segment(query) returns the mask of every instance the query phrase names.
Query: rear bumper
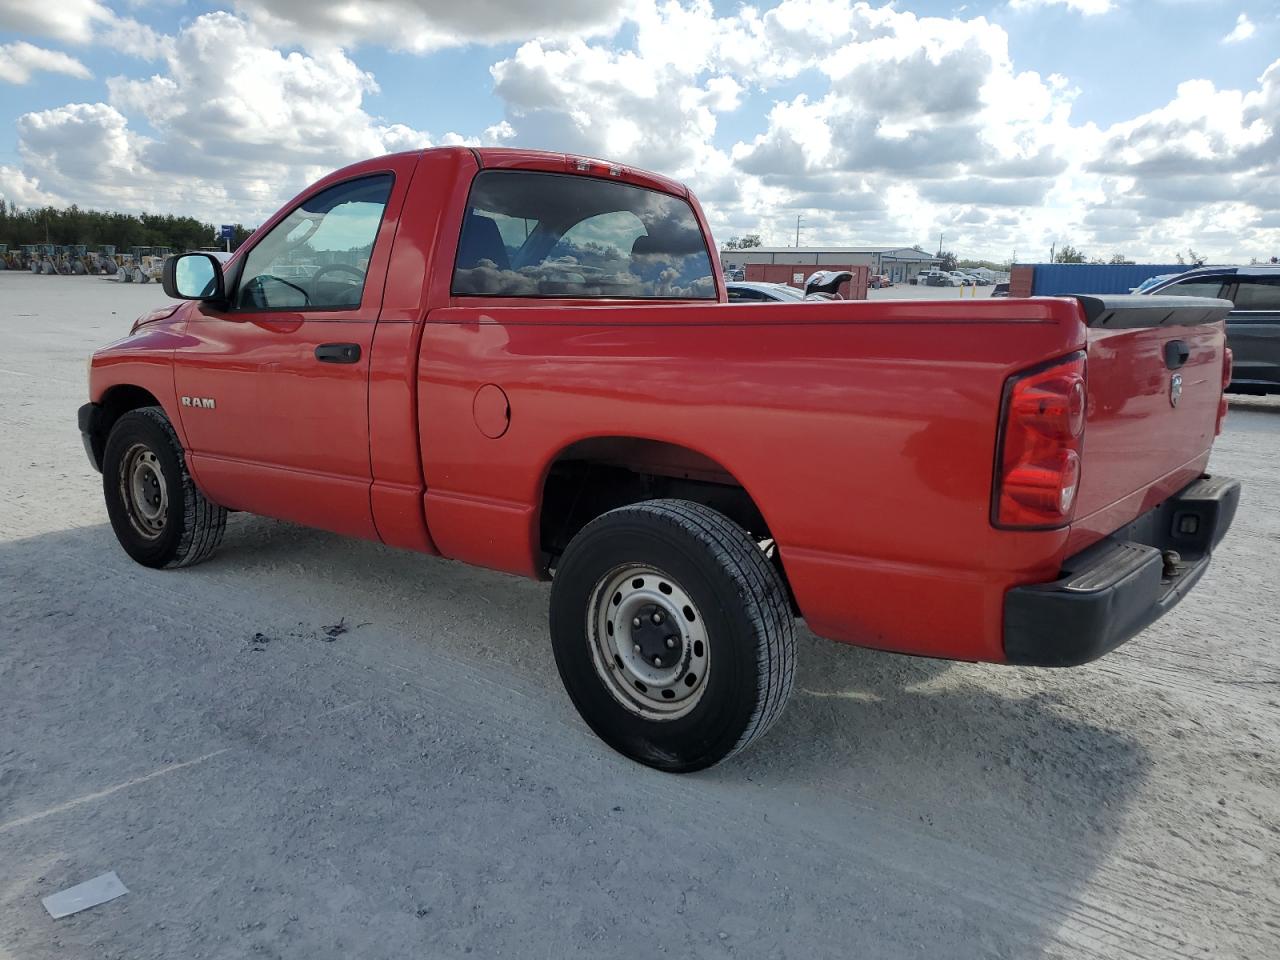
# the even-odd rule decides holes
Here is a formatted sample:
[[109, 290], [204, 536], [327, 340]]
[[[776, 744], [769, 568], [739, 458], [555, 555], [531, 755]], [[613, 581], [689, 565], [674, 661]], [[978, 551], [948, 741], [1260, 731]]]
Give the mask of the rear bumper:
[[1005, 595], [1003, 644], [1007, 663], [1040, 666], [1073, 666], [1096, 659], [1138, 633], [1177, 604], [1204, 574], [1214, 549], [1233, 522], [1242, 485], [1232, 479], [1203, 477], [1149, 512], [1066, 562], [1061, 579], [1052, 582], [1011, 588]]

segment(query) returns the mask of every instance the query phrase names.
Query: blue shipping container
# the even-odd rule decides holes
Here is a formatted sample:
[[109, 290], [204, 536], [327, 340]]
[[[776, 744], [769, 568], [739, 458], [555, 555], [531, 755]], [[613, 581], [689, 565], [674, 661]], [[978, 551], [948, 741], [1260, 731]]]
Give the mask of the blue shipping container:
[[1123, 265], [1054, 263], [1048, 264], [1017, 265], [1033, 267], [1032, 295], [1048, 296], [1078, 294], [1126, 294], [1150, 277], [1166, 274], [1178, 274], [1193, 268], [1187, 265], [1129, 264]]

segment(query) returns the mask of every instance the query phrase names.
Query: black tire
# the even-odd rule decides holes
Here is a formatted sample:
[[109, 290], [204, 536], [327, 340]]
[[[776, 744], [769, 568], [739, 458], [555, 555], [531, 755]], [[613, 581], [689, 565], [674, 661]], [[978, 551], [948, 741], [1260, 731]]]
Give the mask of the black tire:
[[[654, 500], [618, 508], [591, 521], [568, 545], [555, 572], [550, 605], [550, 626], [556, 663], [567, 692], [583, 719], [601, 739], [619, 752], [639, 762], [668, 772], [690, 772], [708, 767], [740, 751], [765, 733], [781, 713], [794, 679], [795, 625], [780, 575], [746, 531], [725, 516], [703, 505], [681, 500]], [[706, 669], [697, 699], [683, 715], [654, 717], [646, 707], [667, 709], [624, 663], [620, 654], [634, 649], [641, 670], [649, 667], [641, 650], [642, 630], [631, 631], [654, 606], [638, 607], [641, 617], [620, 613], [616, 630], [613, 615], [644, 598], [638, 590], [622, 601], [611, 585], [641, 568], [649, 568], [664, 595], [683, 594], [693, 600], [684, 620], [672, 614], [664, 633], [678, 619], [681, 633], [694, 626], [694, 609], [705, 633]], [[696, 645], [682, 646], [673, 655], [682, 675]], [[628, 682], [646, 693], [632, 695]], [[665, 643], [687, 643], [670, 635]], [[630, 585], [644, 585], [639, 575]]]
[[[227, 510], [207, 500], [196, 486], [187, 469], [181, 443], [161, 407], [146, 407], [127, 412], [116, 421], [107, 439], [103, 460], [103, 489], [111, 525], [123, 549], [138, 563], [151, 568], [184, 567], [209, 559], [221, 540], [225, 529]], [[155, 517], [146, 517], [131, 486], [131, 478], [140, 474], [146, 507], [155, 506]], [[139, 467], [141, 459], [148, 464]]]

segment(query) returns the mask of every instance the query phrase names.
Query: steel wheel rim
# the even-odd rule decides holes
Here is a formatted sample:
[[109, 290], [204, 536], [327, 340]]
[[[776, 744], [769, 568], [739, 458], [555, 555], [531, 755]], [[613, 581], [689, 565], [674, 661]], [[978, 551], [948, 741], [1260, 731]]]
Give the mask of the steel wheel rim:
[[686, 715], [698, 705], [706, 689], [710, 666], [710, 645], [701, 614], [689, 593], [673, 578], [650, 565], [626, 564], [607, 572], [593, 588], [587, 614], [587, 632], [595, 671], [613, 698], [633, 715], [652, 720], [673, 720]]
[[167, 486], [156, 454], [144, 444], [136, 443], [127, 450], [121, 461], [119, 473], [119, 486], [121, 498], [130, 523], [138, 534], [146, 539], [154, 540], [164, 532], [168, 507]]

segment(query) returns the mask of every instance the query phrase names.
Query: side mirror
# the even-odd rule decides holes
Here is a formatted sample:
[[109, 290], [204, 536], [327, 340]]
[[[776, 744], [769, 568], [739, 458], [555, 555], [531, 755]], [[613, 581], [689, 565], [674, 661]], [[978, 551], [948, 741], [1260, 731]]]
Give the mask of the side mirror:
[[213, 301], [226, 300], [224, 279], [221, 263], [214, 257], [205, 253], [189, 253], [167, 258], [163, 267], [162, 284], [167, 296], [179, 299]]

